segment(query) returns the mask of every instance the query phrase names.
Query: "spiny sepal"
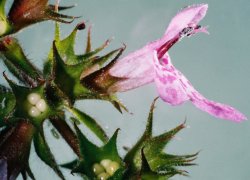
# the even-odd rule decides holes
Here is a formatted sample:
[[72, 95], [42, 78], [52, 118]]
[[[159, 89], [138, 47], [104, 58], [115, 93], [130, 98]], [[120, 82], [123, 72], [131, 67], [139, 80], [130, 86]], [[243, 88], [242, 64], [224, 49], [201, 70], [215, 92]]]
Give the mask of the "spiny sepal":
[[116, 55], [110, 63], [104, 67], [100, 68], [100, 69], [93, 72], [86, 76], [81, 78], [81, 83], [85, 86], [89, 88], [98, 93], [109, 95], [111, 94], [112, 95], [114, 93], [110, 93], [109, 88], [114, 84], [119, 81], [125, 80], [123, 79], [125, 78], [114, 77], [109, 74], [109, 71], [113, 66], [122, 54], [126, 47], [124, 44], [124, 47], [121, 47]]
[[124, 160], [129, 167], [127, 172], [127, 176], [130, 177], [130, 175], [135, 176], [142, 175], [141, 173], [147, 170], [147, 174], [151, 176], [153, 174], [160, 177], [162, 176], [171, 177], [178, 174], [183, 175], [187, 175], [187, 172], [182, 170], [176, 169], [180, 166], [187, 166], [196, 165], [192, 161], [196, 159], [198, 153], [193, 154], [189, 155], [183, 155], [181, 156], [177, 155], [173, 155], [163, 152], [164, 147], [170, 142], [177, 133], [185, 127], [184, 123], [171, 130], [160, 135], [154, 137], [152, 133], [153, 121], [153, 112], [156, 98], [153, 103], [149, 114], [147, 126], [145, 131], [141, 138], [127, 154], [124, 159]]
[[145, 156], [144, 150], [142, 148], [141, 150], [141, 169], [139, 173], [140, 174], [138, 174], [133, 177], [130, 178], [132, 179], [134, 179], [138, 180], [136, 179], [145, 180], [149, 180], [153, 179], [158, 180], [168, 180], [171, 176], [172, 175], [162, 174], [155, 172], [152, 171], [148, 162]]
[[37, 86], [43, 81], [42, 78], [41, 73], [30, 61], [26, 56], [21, 47], [17, 39], [10, 37], [4, 37], [0, 42], [0, 53], [3, 60], [6, 66], [13, 75], [24, 84], [28, 86], [33, 87]]
[[88, 76], [94, 73], [99, 70], [104, 63], [110, 59], [115, 55], [114, 61], [122, 54], [123, 48], [116, 49], [100, 57], [95, 55], [104, 48], [109, 43], [107, 42], [99, 48], [95, 50], [91, 51], [91, 43], [90, 36], [88, 39], [86, 53], [82, 55], [76, 55], [74, 51], [74, 47], [76, 34], [77, 30], [84, 28], [85, 24], [81, 23], [76, 26], [76, 27], [71, 34], [64, 39], [60, 41], [60, 32], [59, 25], [56, 23], [55, 39], [52, 50], [49, 55], [48, 60], [45, 64], [44, 72], [44, 76], [53, 79], [54, 83], [61, 89], [63, 93], [67, 95], [72, 105], [76, 100], [85, 99], [99, 99], [111, 101], [113, 104], [116, 102], [116, 108], [120, 104], [111, 98], [109, 94], [96, 91], [95, 87], [91, 86], [83, 81], [81, 80]]
[[[66, 64], [72, 65], [77, 64], [83, 61], [87, 61], [92, 58], [92, 59], [96, 59], [98, 53], [102, 51], [104, 48], [108, 46], [111, 40], [110, 39], [106, 41], [103, 45], [94, 50], [91, 49], [92, 45], [91, 44], [91, 35], [90, 31], [91, 31], [89, 27], [88, 34], [87, 43], [85, 53], [81, 54], [76, 54], [74, 50], [75, 43], [76, 37], [78, 31], [81, 30], [85, 29], [85, 25], [86, 26], [84, 22], [82, 22], [76, 25], [76, 26], [70, 34], [63, 39], [61, 41], [60, 34], [60, 28], [58, 23], [56, 23], [55, 30], [55, 40], [56, 46], [61, 57], [62, 57]], [[48, 60], [49, 59], [50, 61], [53, 57], [53, 48], [52, 48], [49, 54]]]
[[5, 8], [6, 0], [1, 0], [0, 3], [0, 37], [5, 36], [3, 35], [8, 34], [13, 31], [13, 29], [11, 25], [11, 24], [6, 16], [5, 12]]
[[[13, 112], [8, 118], [13, 119], [27, 119], [35, 126], [40, 128], [41, 125], [43, 121], [51, 115], [52, 115], [57, 112], [53, 109], [53, 106], [50, 106], [47, 100], [45, 99], [47, 99], [45, 91], [45, 84], [41, 85], [34, 88], [30, 88], [18, 85], [7, 77], [5, 73], [4, 72], [4, 76], [10, 86], [13, 93], [15, 97], [15, 106]], [[6, 120], [8, 123], [8, 119]]]
[[105, 143], [106, 142], [108, 141], [108, 137], [105, 132], [97, 122], [97, 121], [87, 114], [83, 112], [76, 108], [74, 108], [66, 107], [68, 111], [74, 115], [74, 119], [73, 117], [70, 119], [74, 121], [72, 122], [79, 122], [85, 124], [85, 126], [89, 128], [101, 141]]
[[[60, 28], [59, 23], [55, 23], [55, 44], [57, 48], [57, 50], [59, 54], [62, 58], [65, 63], [66, 64], [70, 65], [74, 65], [84, 61], [86, 62], [86, 67], [88, 63], [89, 68], [91, 68], [91, 66], [95, 66], [95, 63], [89, 63], [98, 57], [97, 54], [101, 51], [109, 44], [110, 40], [108, 40], [100, 47], [92, 51], [91, 49], [91, 45], [90, 28], [89, 30], [87, 44], [86, 50], [84, 54], [81, 54], [77, 55], [74, 50], [75, 43], [77, 32], [78, 30], [82, 30], [85, 29], [85, 25], [83, 21], [82, 23], [77, 24], [76, 26], [70, 34], [63, 39], [61, 41], [60, 34]], [[53, 46], [52, 47], [49, 53], [47, 61], [45, 63], [44, 73], [46, 77], [51, 72], [53, 57], [53, 51], [54, 53]]]
[[41, 128], [39, 132], [38, 130], [34, 135], [34, 140], [33, 138], [35, 150], [40, 159], [46, 164], [52, 168], [55, 172], [61, 179], [65, 179], [57, 164], [53, 155], [45, 139], [43, 130]]
[[[54, 6], [48, 4], [48, 0], [14, 0], [14, 1], [7, 16], [4, 10], [6, 2], [6, 0], [2, 0], [0, 4], [0, 24], [2, 25], [0, 29], [0, 37], [6, 36], [6, 35], [14, 33], [28, 26], [39, 22], [48, 20], [52, 20], [64, 23], [71, 23], [76, 17], [72, 16], [68, 16], [63, 14], [60, 14], [56, 12], [56, 7], [55, 9], [51, 8]], [[61, 10], [66, 9], [71, 7], [58, 7], [58, 10]]]
[[81, 85], [80, 81], [80, 77], [82, 73], [82, 71], [86, 68], [84, 62], [79, 63], [74, 65], [69, 65], [64, 62], [60, 55], [56, 46], [56, 44], [54, 40], [53, 47], [53, 67], [51, 77], [55, 84], [67, 95], [70, 100], [70, 103], [74, 103], [77, 98], [83, 94], [87, 96], [91, 96], [91, 92], [83, 86]]
[[79, 160], [71, 162], [71, 163], [63, 165], [65, 167], [70, 168], [72, 169], [72, 173], [78, 173], [83, 174], [89, 178], [91, 179], [95, 179], [98, 177], [102, 176], [111, 180], [112, 179], [122, 179], [125, 169], [124, 163], [122, 161], [118, 153], [116, 144], [118, 132], [118, 130], [117, 130], [107, 143], [101, 147], [98, 147], [87, 139], [81, 132], [75, 123], [75, 127], [76, 131], [79, 141], [80, 151], [81, 155]]
[[26, 180], [28, 179], [28, 176], [31, 180], [35, 180], [35, 177], [29, 165], [30, 164], [28, 164], [25, 169], [21, 172], [23, 179]]
[[10, 89], [4, 86], [0, 85], [0, 127], [6, 125], [6, 120], [10, 117], [12, 112], [13, 112], [14, 108], [15, 108], [16, 100], [14, 95]]

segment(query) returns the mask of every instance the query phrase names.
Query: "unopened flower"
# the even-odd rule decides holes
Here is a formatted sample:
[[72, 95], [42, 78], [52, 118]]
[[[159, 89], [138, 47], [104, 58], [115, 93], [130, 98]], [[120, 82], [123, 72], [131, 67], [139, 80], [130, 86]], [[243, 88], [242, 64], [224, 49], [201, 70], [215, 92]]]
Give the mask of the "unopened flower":
[[[52, 20], [61, 22], [65, 23], [69, 23], [76, 17], [64, 15], [57, 12], [56, 11], [65, 9], [73, 7], [74, 6], [64, 7], [58, 7], [58, 3], [56, 6], [50, 5], [48, 4], [48, 0], [14, 0], [14, 1], [7, 15], [6, 16], [5, 10], [5, 6], [6, 0], [4, 0], [0, 2], [0, 37], [3, 36], [14, 33], [32, 24], [43, 21], [48, 20]], [[64, 20], [66, 19], [70, 19], [70, 21]]]

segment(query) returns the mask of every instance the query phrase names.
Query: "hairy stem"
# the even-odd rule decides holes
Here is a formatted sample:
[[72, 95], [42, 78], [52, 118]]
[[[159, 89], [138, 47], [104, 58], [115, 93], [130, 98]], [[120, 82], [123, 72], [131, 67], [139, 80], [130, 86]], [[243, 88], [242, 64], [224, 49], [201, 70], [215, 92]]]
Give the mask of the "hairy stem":
[[64, 120], [59, 118], [60, 117], [54, 117], [50, 118], [50, 120], [53, 125], [62, 136], [68, 144], [76, 154], [78, 156], [80, 156], [80, 152], [79, 145], [77, 138], [77, 137], [73, 131], [69, 126]]

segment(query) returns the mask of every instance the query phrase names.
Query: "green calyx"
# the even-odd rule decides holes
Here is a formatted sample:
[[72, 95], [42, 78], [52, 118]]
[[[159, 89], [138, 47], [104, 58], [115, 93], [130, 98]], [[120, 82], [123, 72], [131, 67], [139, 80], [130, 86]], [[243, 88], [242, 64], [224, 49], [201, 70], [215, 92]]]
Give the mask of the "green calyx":
[[187, 175], [187, 171], [179, 170], [178, 167], [183, 166], [187, 166], [196, 165], [192, 161], [196, 159], [197, 153], [189, 155], [174, 155], [163, 152], [164, 147], [168, 144], [179, 131], [186, 127], [182, 124], [171, 130], [167, 132], [160, 135], [154, 137], [152, 133], [153, 121], [153, 112], [156, 98], [151, 107], [149, 115], [146, 129], [139, 141], [135, 145], [127, 154], [124, 159], [125, 163], [128, 164], [127, 178], [132, 178], [139, 177], [142, 179], [149, 180], [153, 177], [153, 179], [167, 179], [177, 174], [182, 175]]
[[39, 127], [40, 127], [42, 122], [51, 115], [53, 114], [53, 112], [46, 99], [46, 96], [44, 86], [39, 86], [35, 88], [29, 88], [17, 85], [12, 80], [8, 79], [6, 75], [4, 75], [12, 90], [13, 96], [14, 94], [15, 99], [16, 100], [12, 99], [12, 103], [15, 102], [15, 106], [11, 112], [5, 117], [7, 122], [8, 122], [9, 119], [10, 121], [20, 119], [27, 119], [33, 124]]
[[12, 28], [5, 14], [5, 6], [6, 0], [2, 0], [0, 3], [0, 37], [1, 37], [6, 34], [9, 34], [12, 30]]
[[60, 31], [59, 24], [56, 24], [55, 29], [55, 40], [52, 47], [47, 60], [44, 66], [44, 76], [50, 79], [52, 79], [54, 84], [66, 95], [69, 101], [68, 103], [73, 105], [76, 100], [87, 99], [98, 99], [107, 100], [111, 102], [120, 112], [122, 108], [125, 109], [123, 105], [119, 102], [115, 96], [104, 91], [96, 91], [95, 85], [92, 86], [82, 81], [85, 77], [90, 75], [101, 69], [104, 63], [111, 59], [114, 55], [116, 60], [121, 54], [123, 47], [110, 52], [102, 56], [98, 56], [98, 53], [101, 51], [109, 44], [110, 40], [107, 40], [103, 45], [96, 49], [92, 51], [91, 38], [91, 28], [89, 29], [88, 34], [86, 49], [84, 54], [79, 54], [79, 55], [74, 52], [74, 47], [77, 31], [81, 30], [85, 28], [85, 23], [79, 23], [74, 29], [67, 37], [60, 41]]
[[79, 160], [74, 160], [73, 162], [66, 164], [62, 165], [62, 167], [72, 169], [72, 173], [79, 173], [84, 175], [91, 179], [96, 179], [101, 176], [106, 177], [103, 179], [122, 179], [122, 177], [125, 171], [125, 167], [123, 162], [118, 153], [116, 144], [118, 132], [118, 129], [106, 144], [100, 147], [97, 146], [91, 142], [83, 135], [75, 123], [75, 127], [77, 135], [79, 141], [80, 151], [81, 156], [80, 156]]
[[[154, 101], [150, 110], [147, 127], [143, 135], [137, 143], [131, 149], [123, 159], [119, 155], [117, 145], [118, 129], [110, 139], [109, 139], [104, 130], [95, 119], [90, 116], [81, 109], [74, 106], [75, 102], [79, 100], [90, 99], [95, 99], [106, 100], [113, 104], [116, 109], [122, 112], [122, 109], [127, 110], [125, 106], [118, 100], [115, 94], [109, 91], [110, 87], [118, 81], [125, 79], [110, 76], [109, 71], [123, 52], [125, 47], [119, 48], [100, 56], [99, 53], [107, 47], [111, 40], [108, 40], [96, 49], [92, 49], [91, 36], [91, 27], [89, 28], [85, 50], [83, 54], [76, 54], [74, 49], [77, 32], [86, 28], [84, 23], [79, 23], [66, 38], [60, 39], [60, 32], [59, 23], [56, 24], [54, 41], [42, 71], [35, 67], [27, 57], [17, 39], [5, 35], [13, 33], [32, 24], [46, 20], [54, 20], [60, 22], [71, 23], [63, 19], [73, 20], [75, 17], [58, 14], [54, 6], [48, 5], [48, 0], [31, 0], [23, 1], [15, 0], [12, 5], [8, 16], [5, 15], [4, 9], [6, 0], [2, 0], [0, 4], [0, 50], [1, 58], [11, 74], [20, 82], [18, 84], [9, 79], [4, 72], [4, 76], [10, 87], [10, 89], [0, 85], [0, 137], [5, 137], [5, 133], [14, 127], [18, 133], [17, 137], [21, 137], [19, 134], [24, 135], [25, 154], [25, 166], [22, 165], [22, 173], [24, 177], [28, 174], [32, 179], [35, 179], [28, 165], [28, 160], [31, 142], [33, 140], [36, 153], [41, 160], [47, 165], [52, 168], [61, 179], [65, 179], [50, 149], [45, 137], [43, 124], [47, 119], [66, 141], [79, 158], [69, 163], [62, 166], [68, 168], [74, 173], [78, 173], [90, 179], [107, 179], [111, 180], [142, 179], [148, 180], [153, 179], [168, 179], [176, 174], [187, 175], [186, 171], [179, 170], [179, 166], [186, 166], [195, 165], [191, 162], [196, 158], [197, 154], [178, 156], [165, 153], [163, 149], [173, 137], [177, 133], [186, 126], [183, 124], [164, 134], [154, 137], [152, 133]], [[81, 132], [76, 123], [82, 123], [104, 144], [100, 148], [94, 144]], [[9, 149], [7, 138], [1, 138], [6, 140], [6, 145], [5, 152], [8, 153]], [[19, 152], [17, 147], [15, 157], [19, 159]], [[73, 120], [74, 125], [74, 129], [67, 123], [72, 123]], [[58, 7], [60, 11], [69, 7]], [[3, 146], [1, 140], [0, 145], [1, 151]], [[21, 126], [26, 128], [23, 133]], [[68, 111], [70, 117], [66, 116]], [[14, 141], [14, 144], [20, 145]]]
[[[98, 177], [115, 177], [113, 178], [121, 177], [124, 171], [124, 165], [117, 154], [116, 158], [113, 157], [113, 150], [110, 154], [110, 149], [115, 148], [116, 137], [109, 141], [105, 132], [95, 119], [74, 106], [75, 100], [88, 99], [98, 99], [110, 101], [121, 113], [122, 109], [126, 109], [114, 94], [103, 94], [89, 86], [85, 86], [80, 80], [89, 75], [102, 68], [103, 64], [114, 56], [120, 53], [121, 49], [117, 49], [108, 53], [103, 56], [96, 55], [109, 44], [109, 40], [97, 49], [92, 50], [91, 45], [90, 29], [88, 33], [87, 47], [84, 54], [76, 55], [74, 51], [74, 44], [77, 31], [83, 29], [85, 25], [81, 22], [66, 39], [59, 41], [59, 25], [56, 24], [58, 32], [55, 33], [55, 39], [43, 72], [34, 66], [27, 57], [17, 39], [10, 37], [3, 37], [0, 41], [0, 50], [1, 58], [9, 71], [20, 83], [16, 83], [9, 79], [4, 72], [4, 76], [10, 87], [0, 86], [0, 127], [7, 129], [20, 123], [26, 121], [33, 126], [34, 131], [32, 137], [35, 147], [36, 152], [40, 159], [53, 169], [61, 179], [65, 179], [62, 174], [46, 141], [43, 131], [43, 122], [48, 119], [72, 148], [77, 155], [80, 156], [80, 150], [77, 135], [65, 121], [71, 122], [65, 115], [66, 110], [73, 116], [69, 118], [75, 122], [82, 123], [94, 133], [102, 142], [107, 143], [103, 149], [101, 147], [99, 158], [91, 162], [91, 167], [93, 176]], [[111, 160], [111, 164], [107, 166], [104, 172], [98, 174], [94, 173], [93, 168], [95, 163], [100, 163], [106, 159]], [[27, 168], [22, 173], [25, 177], [27, 172], [30, 177], [34, 177], [27, 164]]]
[[48, 4], [48, 0], [15, 0], [11, 6], [10, 11], [6, 15], [5, 10], [6, 0], [2, 0], [0, 3], [0, 37], [4, 37], [4, 36], [18, 32], [20, 30], [36, 23], [48, 20], [51, 20], [64, 23], [70, 23], [77, 17], [60, 14], [56, 11], [60, 10], [59, 11], [67, 9], [74, 7], [75, 6], [68, 6], [62, 7], [60, 6], [56, 8], [56, 6]]
[[186, 126], [182, 124], [171, 130], [155, 137], [152, 135], [153, 119], [153, 112], [156, 98], [151, 107], [149, 115], [146, 129], [139, 141], [133, 146], [122, 160], [118, 153], [116, 143], [117, 135], [118, 131], [117, 130], [107, 143], [103, 147], [98, 147], [87, 139], [75, 124], [76, 133], [79, 141], [80, 151], [80, 158], [69, 163], [62, 165], [62, 167], [70, 169], [74, 173], [78, 173], [90, 179], [109, 179], [124, 180], [128, 179], [135, 180], [149, 180], [153, 179], [160, 180], [166, 180], [176, 175], [181, 175], [188, 176], [187, 172], [178, 168], [182, 166], [190, 166], [195, 165], [192, 161], [196, 159], [198, 153], [187, 155], [174, 155], [166, 153], [163, 150], [166, 145], [170, 142], [177, 133]]

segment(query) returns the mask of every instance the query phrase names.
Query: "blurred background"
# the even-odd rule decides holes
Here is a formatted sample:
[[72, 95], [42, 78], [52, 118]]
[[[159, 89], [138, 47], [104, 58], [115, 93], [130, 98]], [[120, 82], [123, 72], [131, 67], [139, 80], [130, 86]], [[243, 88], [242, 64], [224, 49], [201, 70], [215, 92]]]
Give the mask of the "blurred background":
[[[96, 47], [102, 44], [107, 38], [116, 37], [106, 51], [119, 47], [125, 42], [127, 48], [123, 56], [143, 46], [148, 42], [161, 37], [172, 17], [182, 8], [190, 4], [209, 3], [209, 8], [207, 15], [200, 24], [209, 26], [210, 35], [199, 34], [190, 38], [185, 38], [171, 49], [170, 54], [174, 65], [185, 74], [197, 90], [210, 99], [230, 105], [238, 109], [250, 118], [249, 104], [250, 100], [250, 70], [250, 60], [249, 56], [250, 48], [250, 23], [249, 19], [250, 5], [250, 0], [229, 0], [225, 1], [209, 0], [159, 0], [155, 1], [149, 0], [111, 0], [107, 1], [93, 0], [61, 0], [61, 5], [71, 5], [76, 3], [77, 7], [63, 13], [71, 15], [82, 16], [82, 19], [78, 19], [70, 25], [62, 25], [62, 36], [65, 37], [80, 21], [84, 20], [88, 26], [92, 24], [93, 46]], [[249, 163], [250, 159], [250, 125], [249, 120], [239, 124], [228, 121], [217, 119], [197, 109], [189, 102], [177, 107], [172, 107], [158, 99], [156, 106], [154, 118], [154, 134], [157, 135], [178, 125], [186, 120], [190, 128], [182, 130], [166, 149], [169, 153], [180, 154], [194, 153], [201, 150], [198, 158], [195, 162], [199, 165], [187, 168], [191, 177], [174, 176], [172, 180], [220, 180], [245, 180], [250, 179]], [[112, 135], [116, 128], [121, 128], [118, 139], [120, 155], [126, 154], [122, 146], [131, 147], [144, 130], [150, 106], [157, 93], [153, 83], [135, 90], [118, 95], [133, 115], [128, 113], [120, 114], [108, 102], [98, 101], [85, 101], [77, 103], [78, 107], [97, 119], [100, 124], [106, 129], [108, 135]], [[53, 39], [54, 22], [44, 22], [24, 30], [17, 34], [28, 56], [37, 67], [42, 67], [43, 63], [46, 58]], [[51, 133], [52, 125], [44, 124], [48, 126], [46, 135], [59, 163], [64, 163], [74, 159], [73, 153], [63, 140], [56, 140]], [[30, 164], [38, 180], [46, 179], [53, 180], [59, 178], [50, 169], [37, 158], [34, 152], [31, 152]], [[86, 42], [86, 30], [78, 33], [77, 43], [75, 48], [78, 53], [83, 52]], [[77, 175], [73, 176], [66, 169], [64, 173], [68, 180], [81, 179]], [[83, 125], [82, 129], [90, 139], [101, 145]], [[2, 73], [6, 69], [0, 60], [0, 69]], [[0, 83], [6, 84], [5, 80], [0, 76]]]

